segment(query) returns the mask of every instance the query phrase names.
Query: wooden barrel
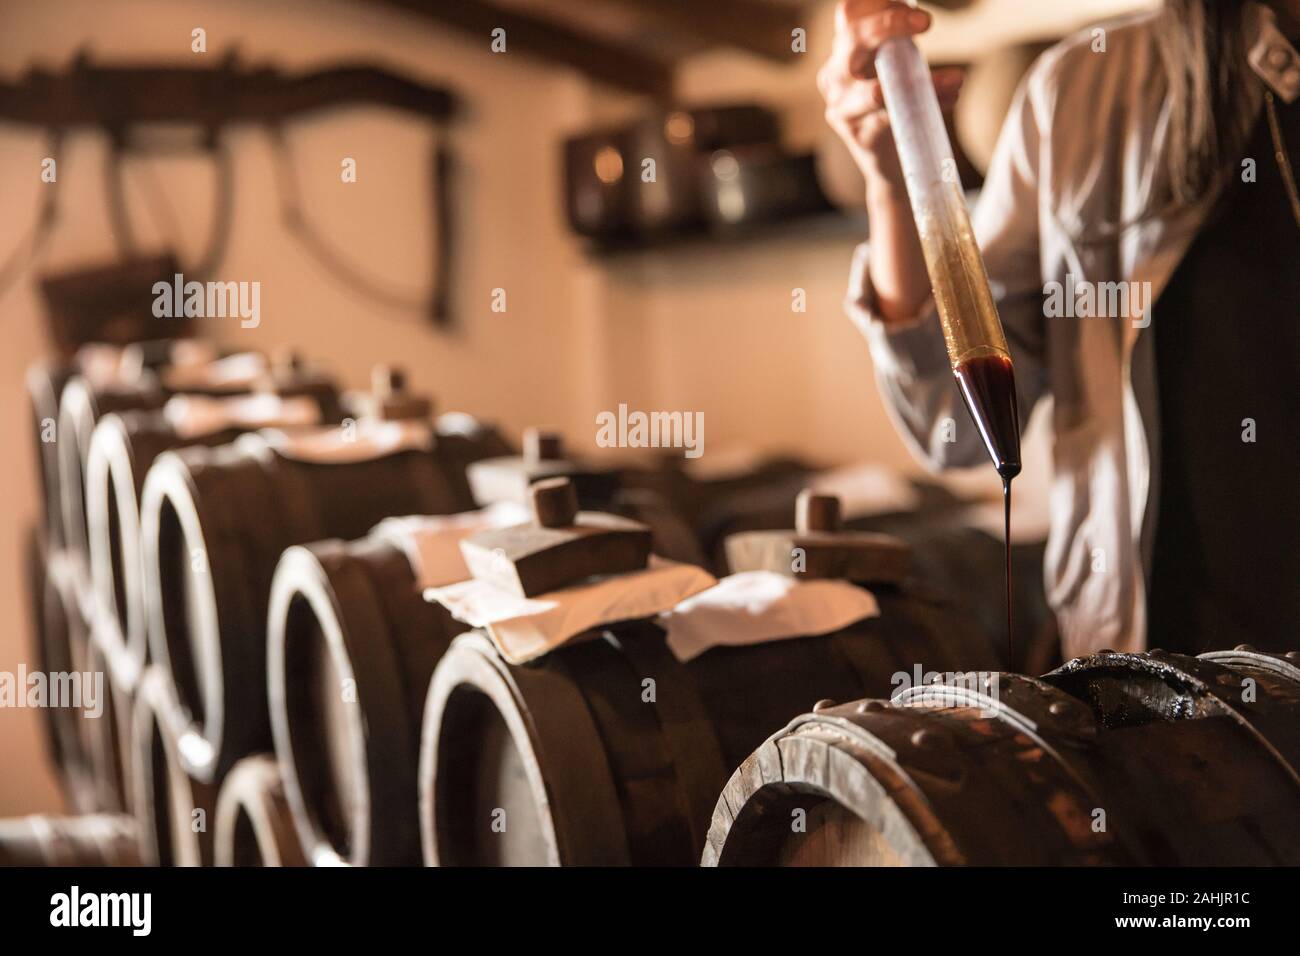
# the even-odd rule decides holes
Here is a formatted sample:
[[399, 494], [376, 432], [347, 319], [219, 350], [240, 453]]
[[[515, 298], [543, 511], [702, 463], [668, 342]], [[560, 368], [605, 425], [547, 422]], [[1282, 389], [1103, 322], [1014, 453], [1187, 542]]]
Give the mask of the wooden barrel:
[[[86, 461], [84, 496], [91, 584], [98, 616], [96, 636], [105, 650], [120, 687], [132, 690], [147, 659], [147, 620], [140, 541], [139, 502], [148, 468], [162, 452], [192, 445], [211, 447], [228, 444], [257, 426], [251, 419], [246, 427], [220, 420], [220, 409], [212, 409], [216, 419], [208, 426], [181, 425], [164, 409], [129, 411], [105, 415], [95, 427]], [[283, 399], [307, 398], [320, 422], [338, 422], [340, 415], [338, 394], [323, 377], [304, 371], [270, 385], [264, 390]], [[285, 413], [302, 411], [284, 404]]]
[[97, 385], [82, 377], [74, 377], [65, 385], [60, 404], [56, 446], [60, 516], [60, 537], [73, 562], [87, 614], [91, 613], [92, 598], [89, 587], [88, 538], [84, 502], [85, 468], [94, 427], [101, 417], [109, 412], [145, 408], [159, 408], [165, 401], [165, 396], [151, 377], [142, 383], [103, 383]]
[[130, 765], [133, 813], [137, 824], [142, 861], [151, 866], [210, 866], [213, 859], [213, 821], [217, 792], [216, 786], [195, 780], [184, 772], [179, 753], [182, 728], [176, 722], [177, 708], [166, 674], [152, 666], [147, 668], [137, 688], [132, 716], [131, 736], [132, 758]]
[[[41, 670], [47, 675], [86, 672], [89, 641], [89, 624], [77, 595], [75, 581], [65, 554], [56, 552], [49, 555], [45, 566], [44, 593], [42, 604], [39, 661]], [[94, 778], [81, 726], [81, 711], [72, 707], [45, 707], [56, 745], [57, 767], [67, 802], [79, 813], [89, 813], [97, 809]]]
[[268, 622], [268, 674], [272, 729], [297, 829], [309, 859], [317, 863], [366, 865], [414, 865], [420, 862], [416, 774], [423, 703], [433, 669], [453, 636], [463, 630], [444, 609], [421, 598], [410, 559], [395, 540], [373, 535], [354, 542], [329, 541], [287, 549], [279, 563], [272, 586]]
[[252, 380], [248, 375], [234, 379], [205, 374], [202, 370], [211, 369], [216, 353], [207, 343], [179, 341], [140, 344], [127, 347], [114, 356], [84, 359], [81, 369], [67, 381], [60, 395], [56, 447], [60, 517], [60, 541], [73, 558], [73, 566], [84, 601], [90, 603], [88, 537], [84, 500], [86, 468], [94, 427], [107, 413], [160, 408], [171, 394], [229, 395], [249, 390]]
[[1003, 672], [974, 685], [920, 686], [893, 698], [825, 707], [797, 718], [762, 744], [732, 775], [717, 802], [703, 855], [704, 865], [1081, 865], [1294, 865], [1300, 861], [1300, 757], [1300, 683], [1260, 656], [1241, 665], [1153, 651], [1149, 654], [1103, 653], [1069, 662], [1039, 680]]
[[241, 759], [224, 779], [217, 801], [214, 843], [215, 865], [223, 867], [291, 867], [307, 865], [295, 832], [277, 763], [273, 755], [259, 754]]
[[[901, 544], [854, 538], [853, 555], [866, 555], [856, 568], [877, 562], [880, 578], [855, 569], [853, 579], [869, 584], [880, 612], [832, 633], [737, 646], [715, 646], [683, 662], [666, 647], [664, 630], [650, 619], [612, 624], [525, 664], [510, 664], [485, 633], [474, 630], [455, 639], [434, 671], [426, 701], [419, 772], [422, 847], [426, 863], [437, 865], [693, 865], [698, 860], [717, 794], [730, 772], [769, 734], [822, 697], [852, 695], [860, 688], [884, 695], [916, 666], [944, 671], [997, 667], [999, 649], [952, 611], [911, 592], [894, 564]], [[850, 540], [803, 520], [822, 542]], [[810, 550], [809, 573], [822, 573], [821, 559]]]
[[[716, 573], [725, 573], [724, 543], [727, 536], [737, 531], [759, 528], [779, 528], [785, 524], [799, 492], [805, 488], [814, 469], [810, 463], [786, 456], [737, 461], [728, 467], [703, 471], [685, 467], [682, 458], [664, 454], [652, 467], [629, 473], [625, 479], [624, 499], [649, 513], [662, 509], [692, 529], [696, 541], [695, 549]], [[649, 522], [653, 529], [659, 522]]]
[[[234, 444], [214, 448], [192, 447], [161, 454], [149, 472], [142, 495], [141, 524], [151, 657], [166, 669], [185, 717], [183, 759], [188, 770], [204, 780], [218, 779], [241, 755], [271, 749], [266, 676], [266, 624], [270, 585], [280, 553], [293, 545], [330, 538], [360, 538], [382, 518], [404, 514], [446, 514], [473, 507], [463, 469], [468, 440], [435, 440], [431, 448], [404, 447], [368, 456], [362, 445], [345, 460], [308, 459], [278, 450], [263, 435], [246, 435]], [[347, 446], [346, 427], [322, 434], [322, 439]]]
[[40, 815], [0, 820], [0, 866], [45, 867], [64, 867], [137, 866], [142, 865], [135, 822], [130, 816], [110, 814], [88, 814], [65, 817]]

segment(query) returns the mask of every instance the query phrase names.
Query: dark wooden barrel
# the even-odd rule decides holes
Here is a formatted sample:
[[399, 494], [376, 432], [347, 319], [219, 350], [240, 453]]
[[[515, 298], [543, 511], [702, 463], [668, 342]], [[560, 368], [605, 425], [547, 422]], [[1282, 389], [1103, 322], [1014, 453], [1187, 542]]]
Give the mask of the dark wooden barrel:
[[[227, 424], [197, 433], [191, 428], [182, 427], [162, 409], [105, 414], [95, 428], [86, 462], [84, 496], [91, 584], [99, 615], [96, 637], [104, 648], [118, 683], [128, 691], [133, 688], [147, 659], [147, 619], [140, 543], [139, 502], [147, 472], [155, 459], [165, 451], [193, 445], [211, 447], [228, 444], [250, 429]], [[267, 386], [264, 391], [286, 399], [307, 398], [322, 423], [340, 420], [338, 393], [320, 376], [305, 371]]]
[[77, 375], [67, 383], [61, 396], [56, 446], [60, 516], [60, 537], [74, 564], [87, 614], [91, 613], [92, 596], [89, 585], [88, 540], [84, 501], [85, 469], [94, 427], [103, 415], [118, 411], [161, 407], [167, 398], [151, 375], [140, 382], [125, 383], [119, 382], [93, 384], [89, 379]]
[[228, 395], [248, 391], [254, 384], [255, 371], [238, 380], [203, 374], [218, 355], [209, 345], [186, 340], [139, 344], [126, 347], [106, 371], [102, 361], [85, 360], [84, 368], [67, 381], [60, 395], [56, 447], [60, 517], [60, 540], [73, 558], [73, 569], [82, 583], [83, 600], [92, 601], [89, 586], [88, 534], [84, 501], [86, 468], [94, 427], [104, 415], [114, 412], [160, 408], [171, 394]]
[[[86, 672], [89, 643], [89, 624], [77, 595], [75, 579], [65, 554], [56, 552], [47, 555], [42, 606], [39, 662], [44, 674]], [[80, 813], [93, 812], [97, 807], [93, 773], [83, 734], [81, 711], [72, 707], [45, 707], [46, 712], [56, 744], [54, 748], [60, 780], [69, 805]]]
[[[681, 456], [664, 454], [652, 466], [626, 474], [622, 497], [630, 512], [653, 527], [669, 528], [668, 515], [690, 528], [696, 542], [689, 552], [684, 544], [674, 547], [678, 554], [699, 554], [701, 563], [718, 573], [726, 573], [724, 546], [726, 536], [739, 531], [763, 528], [780, 528], [786, 524], [798, 493], [805, 488], [815, 469], [812, 464], [799, 459], [779, 456], [738, 463], [727, 469], [704, 473], [686, 467]], [[659, 521], [649, 520], [656, 512], [665, 514]]]
[[0, 820], [0, 866], [43, 867], [64, 867], [137, 866], [142, 865], [135, 822], [131, 817], [117, 814], [88, 814], [68, 817], [38, 815]]
[[473, 507], [463, 469], [470, 439], [435, 440], [431, 449], [402, 451], [344, 462], [307, 461], [279, 453], [260, 435], [246, 435], [234, 444], [213, 448], [191, 447], [159, 455], [148, 475], [142, 497], [141, 522], [151, 658], [166, 668], [185, 716], [183, 757], [190, 772], [205, 780], [216, 779], [242, 755], [271, 749], [266, 676], [266, 620], [271, 580], [280, 554], [292, 545], [331, 538], [360, 538], [381, 519], [395, 515], [452, 513]]
[[317, 863], [345, 862], [352, 865], [412, 865], [420, 862], [416, 772], [424, 698], [433, 669], [453, 636], [463, 630], [444, 609], [421, 598], [409, 558], [395, 541], [374, 535], [351, 543], [329, 541], [288, 549], [280, 560], [272, 586], [268, 622], [268, 675], [272, 728], [297, 829], [309, 859]]
[[[521, 666], [507, 662], [486, 634], [474, 630], [455, 639], [434, 671], [426, 701], [419, 772], [422, 845], [426, 863], [437, 865], [692, 865], [698, 861], [717, 794], [731, 772], [769, 734], [820, 699], [871, 688], [874, 694], [889, 694], [901, 675], [914, 669], [960, 671], [999, 667], [998, 648], [951, 610], [912, 593], [895, 572], [899, 543], [846, 537], [808, 526], [859, 561], [858, 569], [876, 561], [881, 578], [853, 577], [870, 586], [881, 613], [832, 633], [742, 646], [716, 646], [683, 663], [666, 647], [664, 630], [650, 620], [616, 623]], [[810, 551], [809, 574], [826, 572]]]
[[137, 688], [132, 715], [130, 768], [133, 812], [137, 825], [142, 861], [150, 866], [210, 866], [213, 859], [213, 821], [217, 792], [216, 786], [195, 780], [184, 772], [179, 753], [182, 729], [175, 720], [179, 710], [172, 695], [170, 682], [164, 672], [152, 666], [147, 668]]
[[214, 863], [222, 867], [294, 867], [308, 865], [295, 832], [276, 759], [270, 754], [257, 754], [242, 759], [234, 766], [223, 782], [217, 799], [214, 844]]
[[1294, 731], [1300, 723], [1300, 684], [1266, 660], [1231, 665], [1156, 651], [1149, 654], [1104, 653], [1070, 662], [1040, 679], [1002, 673], [995, 684], [917, 687], [892, 699], [858, 701], [805, 714], [771, 736], [734, 773], [718, 799], [703, 856], [704, 865], [1083, 865], [1293, 865], [1300, 861], [1300, 755]]

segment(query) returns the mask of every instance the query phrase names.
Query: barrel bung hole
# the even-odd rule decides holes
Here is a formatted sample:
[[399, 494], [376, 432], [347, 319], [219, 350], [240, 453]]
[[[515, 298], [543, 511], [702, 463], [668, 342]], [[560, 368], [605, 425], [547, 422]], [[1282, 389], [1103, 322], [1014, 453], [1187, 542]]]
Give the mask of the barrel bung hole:
[[1173, 671], [1154, 665], [1151, 673], [1137, 673], [1130, 669], [1094, 669], [1084, 673], [1059, 675], [1054, 682], [1060, 688], [1088, 705], [1101, 725], [1109, 729], [1140, 727], [1155, 723], [1199, 718], [1207, 715], [1207, 701]]
[[192, 557], [201, 546], [201, 542], [190, 542], [171, 497], [164, 497], [159, 510], [158, 543], [158, 569], [164, 631], [170, 669], [182, 707], [188, 710], [196, 722], [202, 724], [205, 719], [205, 701], [202, 691], [203, 631], [205, 624], [200, 611], [204, 601], [213, 602], [211, 578], [205, 570], [195, 571]]
[[439, 859], [442, 865], [543, 866], [549, 863], [549, 839], [539, 808], [541, 801], [527, 777], [524, 761], [502, 714], [488, 696], [472, 686], [462, 685], [452, 692], [446, 703], [438, 741], [437, 835]]
[[285, 619], [284, 646], [284, 695], [293, 761], [300, 792], [317, 833], [342, 857], [347, 858], [354, 850], [353, 825], [365, 783], [365, 758], [354, 735], [358, 722], [355, 687], [337, 664], [312, 604], [300, 594], [292, 598]]
[[903, 863], [897, 852], [884, 839], [878, 829], [834, 798], [818, 790], [785, 784], [770, 784], [753, 795], [732, 824], [720, 861], [723, 866], [899, 866]]

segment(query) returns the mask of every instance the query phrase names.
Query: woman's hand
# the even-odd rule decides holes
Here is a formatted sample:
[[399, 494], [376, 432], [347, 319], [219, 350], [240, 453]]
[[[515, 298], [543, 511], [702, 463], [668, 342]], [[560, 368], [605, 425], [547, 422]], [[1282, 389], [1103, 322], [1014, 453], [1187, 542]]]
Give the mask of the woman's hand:
[[[893, 0], [841, 0], [835, 11], [835, 36], [831, 55], [818, 73], [818, 85], [826, 103], [826, 120], [846, 144], [867, 182], [869, 192], [880, 189], [891, 195], [906, 195], [880, 84], [875, 72], [875, 53], [889, 39], [919, 34], [929, 28], [932, 19], [927, 12]], [[942, 109], [950, 109], [956, 100], [963, 75], [959, 68], [944, 68], [932, 73]]]
[[[929, 279], [912, 215], [875, 65], [876, 50], [889, 39], [915, 35], [930, 28], [930, 14], [893, 0], [841, 0], [836, 9], [833, 53], [818, 74], [818, 85], [826, 102], [826, 119], [847, 145], [866, 181], [866, 202], [872, 246], [869, 268], [876, 318], [886, 323], [906, 320], [918, 314], [931, 294]], [[961, 81], [960, 69], [934, 70], [934, 80], [941, 107], [948, 108], [955, 102]]]

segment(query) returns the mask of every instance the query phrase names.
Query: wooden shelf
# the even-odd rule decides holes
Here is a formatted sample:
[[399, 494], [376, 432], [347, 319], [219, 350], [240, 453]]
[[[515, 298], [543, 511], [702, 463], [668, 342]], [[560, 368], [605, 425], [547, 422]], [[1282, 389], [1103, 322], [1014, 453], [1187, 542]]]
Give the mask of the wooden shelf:
[[867, 221], [865, 213], [848, 212], [836, 210], [720, 231], [714, 231], [703, 228], [654, 236], [629, 237], [625, 240], [588, 242], [585, 248], [587, 255], [594, 260], [614, 261], [653, 253], [694, 254], [704, 251], [742, 250], [755, 244], [788, 241], [808, 242], [825, 240], [866, 239]]

